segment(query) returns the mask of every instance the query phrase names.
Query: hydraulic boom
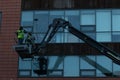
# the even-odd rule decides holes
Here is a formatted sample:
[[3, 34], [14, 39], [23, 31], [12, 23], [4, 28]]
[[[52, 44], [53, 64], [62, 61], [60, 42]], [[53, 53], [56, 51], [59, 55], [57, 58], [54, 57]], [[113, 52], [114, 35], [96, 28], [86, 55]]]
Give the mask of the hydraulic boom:
[[42, 52], [41, 51], [45, 48], [43, 47], [47, 47], [46, 46], [49, 42], [59, 29], [60, 28], [66, 29], [71, 33], [77, 37], [82, 40], [86, 43], [88, 44], [99, 51], [104, 55], [108, 57], [114, 61], [112, 62], [118, 63], [116, 64], [120, 64], [120, 54], [117, 53], [107, 47], [96, 41], [80, 31], [74, 28], [69, 22], [65, 20], [60, 18], [55, 18], [57, 19], [54, 19], [52, 24], [50, 24], [49, 28], [44, 38], [43, 37], [43, 42], [42, 40], [41, 44], [38, 49], [39, 49], [38, 52], [38, 54]]

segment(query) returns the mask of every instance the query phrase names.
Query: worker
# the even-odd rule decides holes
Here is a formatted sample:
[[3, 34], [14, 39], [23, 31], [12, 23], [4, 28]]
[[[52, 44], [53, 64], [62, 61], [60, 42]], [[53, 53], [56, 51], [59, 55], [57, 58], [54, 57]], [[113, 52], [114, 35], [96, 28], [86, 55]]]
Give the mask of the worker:
[[23, 44], [24, 38], [24, 34], [28, 32], [24, 30], [23, 27], [20, 27], [18, 31], [17, 29], [17, 32], [16, 32], [18, 40], [18, 44]]
[[29, 53], [31, 53], [31, 50], [35, 48], [36, 48], [35, 44], [34, 40], [35, 42], [35, 37], [33, 36], [31, 32], [30, 31], [27, 35], [27, 37], [25, 41], [25, 42], [28, 46], [29, 50]]
[[25, 43], [33, 45], [35, 40], [35, 38], [30, 31], [27, 35], [27, 37], [25, 41]]

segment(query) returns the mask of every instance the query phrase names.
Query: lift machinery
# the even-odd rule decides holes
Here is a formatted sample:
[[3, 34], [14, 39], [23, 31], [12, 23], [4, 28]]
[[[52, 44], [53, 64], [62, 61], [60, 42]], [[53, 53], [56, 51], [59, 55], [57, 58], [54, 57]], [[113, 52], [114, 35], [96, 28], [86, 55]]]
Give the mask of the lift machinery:
[[40, 46], [39, 47], [38, 54], [45, 48], [43, 47], [47, 47], [46, 46], [52, 38], [57, 32], [60, 28], [66, 29], [71, 33], [77, 37], [82, 40], [86, 43], [88, 44], [99, 51], [104, 55], [108, 57], [114, 61], [112, 62], [118, 63], [116, 64], [120, 64], [120, 54], [117, 53], [107, 47], [91, 38], [85, 34], [78, 30], [73, 27], [69, 22], [65, 20], [60, 18], [55, 18], [57, 19], [54, 19], [52, 24], [49, 25], [49, 28], [44, 38], [43, 37], [43, 41], [42, 41]]
[[30, 55], [27, 47], [28, 46], [23, 45], [19, 46], [20, 45], [16, 46], [15, 45], [15, 49], [18, 53], [21, 58], [32, 58], [36, 55], [40, 56], [42, 54], [43, 57], [45, 53], [45, 48], [46, 46], [57, 32], [60, 28], [62, 28], [68, 30], [68, 32], [72, 33], [74, 35], [85, 42], [86, 43], [100, 52], [104, 55], [111, 59], [113, 62], [120, 65], [120, 54], [117, 53], [107, 47], [100, 43], [96, 41], [82, 32], [74, 28], [71, 23], [63, 19], [59, 18], [55, 18], [53, 21], [53, 23], [49, 25], [48, 29], [45, 36], [44, 37], [40, 44], [40, 45], [37, 46], [36, 50], [33, 50], [31, 54]]

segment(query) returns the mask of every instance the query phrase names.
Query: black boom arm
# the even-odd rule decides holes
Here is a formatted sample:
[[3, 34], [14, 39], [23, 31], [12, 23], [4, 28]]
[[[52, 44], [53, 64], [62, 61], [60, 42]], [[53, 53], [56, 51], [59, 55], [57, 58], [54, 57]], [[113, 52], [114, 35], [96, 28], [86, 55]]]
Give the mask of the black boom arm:
[[57, 19], [54, 19], [52, 24], [50, 24], [46, 34], [42, 41], [40, 46], [39, 47], [39, 54], [41, 50], [45, 47], [46, 47], [46, 46], [52, 38], [57, 32], [59, 29], [60, 28], [66, 29], [71, 33], [88, 44], [99, 51], [104, 55], [108, 57], [114, 61], [112, 62], [118, 63], [116, 64], [120, 64], [120, 54], [117, 53], [105, 46], [91, 38], [80, 31], [74, 28], [69, 22], [65, 20], [60, 18], [55, 18]]

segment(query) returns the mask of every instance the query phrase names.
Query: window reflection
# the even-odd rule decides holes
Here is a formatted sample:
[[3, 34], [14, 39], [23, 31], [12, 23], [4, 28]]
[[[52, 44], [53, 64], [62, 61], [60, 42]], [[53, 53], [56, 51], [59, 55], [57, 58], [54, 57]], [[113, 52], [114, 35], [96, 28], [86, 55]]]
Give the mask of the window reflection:
[[96, 40], [99, 42], [111, 42], [111, 33], [109, 32], [102, 32], [100, 33], [96, 33]]
[[112, 41], [115, 42], [120, 42], [120, 32], [113, 32], [112, 35]]
[[[95, 39], [100, 42], [112, 42], [110, 41], [116, 42], [120, 42], [119, 35], [120, 37], [119, 23], [120, 19], [119, 12], [120, 10], [112, 10], [112, 14], [110, 10], [99, 10], [101, 11], [96, 10], [97, 12], [97, 17], [95, 17], [95, 11], [87, 10], [82, 11], [80, 10], [58, 10], [60, 11], [54, 10], [56, 11], [24, 11], [22, 12], [21, 25], [27, 27], [23, 27], [29, 31], [33, 31], [36, 38], [36, 43], [40, 43], [42, 40], [44, 36], [49, 24], [53, 22], [51, 21], [55, 18], [63, 18], [71, 22], [77, 29], [82, 31], [86, 34], [94, 39]], [[45, 77], [52, 77], [56, 76], [69, 77], [80, 77], [84, 76], [89, 77], [89, 76], [102, 77], [114, 77], [114, 75], [118, 77], [120, 77], [119, 73], [120, 71], [120, 65], [118, 65], [114, 63], [108, 58], [102, 55], [96, 55], [90, 56], [86, 55], [85, 57], [81, 56], [67, 56], [69, 57], [63, 56], [64, 57], [56, 56], [50, 56], [49, 59], [49, 66], [48, 75], [44, 76]], [[69, 31], [61, 29], [56, 34], [51, 41], [51, 43], [61, 43], [66, 42], [66, 43], [70, 42], [71, 43], [75, 43], [73, 42], [79, 43], [79, 39], [73, 35], [67, 32]], [[35, 66], [31, 65], [32, 61], [26, 61], [19, 59], [19, 67], [20, 75], [24, 76], [39, 77], [39, 76], [35, 74], [32, 70], [34, 67]], [[38, 20], [37, 24], [35, 23], [36, 19]], [[72, 71], [68, 71], [71, 69], [72, 67]], [[97, 25], [97, 31], [96, 28], [96, 23]], [[112, 19], [110, 16], [112, 15]], [[102, 17], [104, 17], [104, 21], [103, 19]], [[113, 21], [112, 23], [111, 25], [111, 21]], [[103, 22], [105, 22], [103, 24], [101, 22]], [[99, 24], [99, 21], [102, 21], [100, 22]], [[103, 25], [102, 28], [101, 25]], [[53, 73], [50, 72], [53, 71]], [[55, 64], [58, 63], [60, 64]], [[96, 22], [97, 20], [97, 24]]]
[[117, 64], [112, 62], [112, 60], [103, 55], [88, 55], [84, 56], [49, 56], [45, 57], [48, 59], [48, 67], [47, 74], [45, 75], [36, 75], [38, 74], [34, 73], [34, 70], [38, 70], [39, 69], [39, 65], [37, 59], [40, 56], [35, 56], [35, 59], [31, 60], [21, 60], [23, 59], [19, 58], [19, 77], [41, 77], [39, 76], [46, 77], [120, 77], [119, 72], [120, 74], [120, 65]]

